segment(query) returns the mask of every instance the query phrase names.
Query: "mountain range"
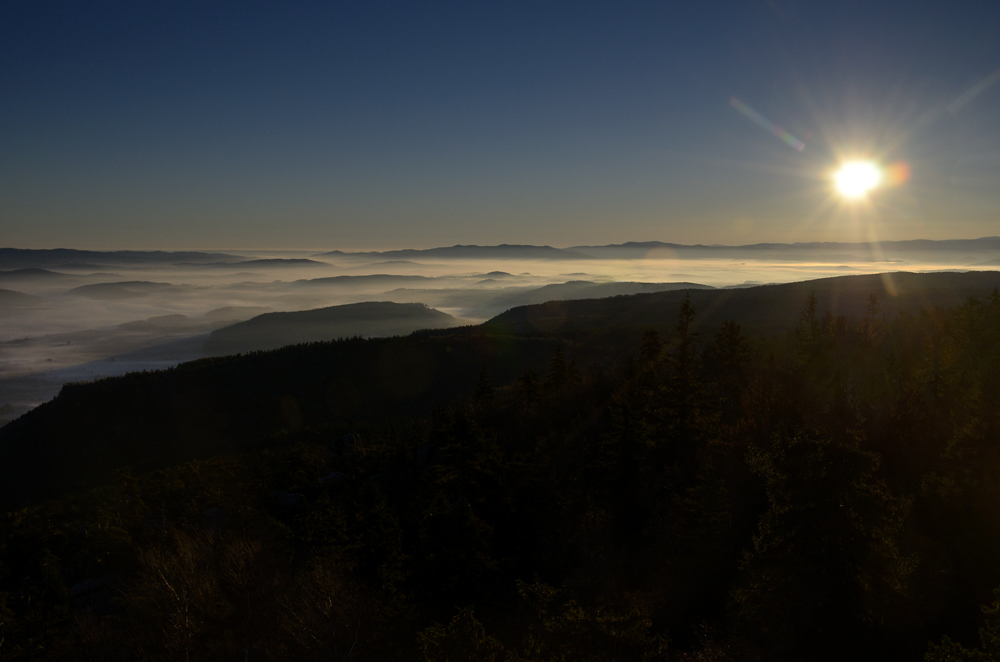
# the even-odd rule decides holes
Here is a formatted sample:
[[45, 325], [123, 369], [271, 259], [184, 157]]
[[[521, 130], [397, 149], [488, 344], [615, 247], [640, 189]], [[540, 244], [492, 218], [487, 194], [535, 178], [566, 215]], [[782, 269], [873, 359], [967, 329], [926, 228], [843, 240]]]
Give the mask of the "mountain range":
[[[1000, 258], [1000, 236], [974, 239], [946, 240], [911, 240], [862, 243], [825, 242], [783, 243], [761, 243], [746, 245], [689, 245], [657, 241], [601, 245], [583, 245], [561, 248], [546, 246], [502, 244], [493, 246], [461, 245], [434, 248], [352, 252], [337, 250], [315, 254], [314, 258], [337, 258], [347, 260], [412, 260], [429, 258], [443, 260], [563, 260], [622, 259], [702, 259], [706, 258], [792, 260], [805, 256], [832, 261], [887, 262], [897, 260], [925, 260], [937, 255], [971, 265]], [[32, 249], [0, 248], [0, 270], [32, 268], [83, 270], [119, 265], [124, 266], [147, 264], [184, 267], [208, 267], [231, 266], [261, 267], [326, 266], [320, 262], [303, 258], [277, 258], [257, 259], [233, 253], [185, 251], [102, 251], [67, 249]]]

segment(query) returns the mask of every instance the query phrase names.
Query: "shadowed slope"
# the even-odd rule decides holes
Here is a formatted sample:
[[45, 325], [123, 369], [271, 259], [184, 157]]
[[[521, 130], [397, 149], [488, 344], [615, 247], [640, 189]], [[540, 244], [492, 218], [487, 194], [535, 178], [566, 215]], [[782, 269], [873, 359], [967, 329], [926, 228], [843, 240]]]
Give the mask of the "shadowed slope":
[[5, 310], [15, 308], [19, 308], [33, 305], [42, 301], [39, 297], [12, 290], [0, 289], [0, 315]]
[[818, 298], [818, 314], [859, 318], [864, 314], [870, 294], [876, 294], [883, 312], [893, 314], [899, 311], [916, 312], [921, 308], [956, 305], [970, 296], [984, 297], [1000, 283], [1000, 273], [993, 271], [960, 273], [899, 273], [836, 277], [777, 285], [767, 285], [737, 289], [697, 289], [574, 301], [551, 301], [540, 305], [515, 308], [488, 321], [483, 327], [490, 332], [509, 334], [569, 333], [596, 329], [668, 325], [674, 324], [679, 302], [689, 294], [698, 312], [697, 323], [699, 327], [714, 327], [726, 319], [734, 319], [749, 328], [769, 332], [781, 330], [796, 322], [810, 294], [815, 293]]
[[418, 303], [404, 304], [385, 302], [364, 302], [297, 312], [267, 313], [243, 322], [214, 331], [205, 344], [205, 351], [212, 355], [234, 354], [252, 351], [276, 349], [283, 346], [357, 336], [384, 336], [405, 335], [420, 329], [453, 327], [461, 324], [460, 319]]

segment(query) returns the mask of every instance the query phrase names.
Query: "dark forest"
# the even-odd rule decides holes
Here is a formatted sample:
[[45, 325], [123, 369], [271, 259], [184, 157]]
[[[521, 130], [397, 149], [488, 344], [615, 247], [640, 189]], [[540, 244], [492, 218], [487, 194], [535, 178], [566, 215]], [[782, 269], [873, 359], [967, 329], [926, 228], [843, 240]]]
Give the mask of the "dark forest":
[[1000, 295], [995, 287], [946, 306], [889, 309], [883, 291], [859, 298], [858, 314], [833, 314], [821, 293], [794, 300], [786, 328], [766, 331], [713, 312], [709, 324], [694, 293], [676, 293], [654, 324], [517, 333], [497, 325], [371, 340], [349, 339], [221, 359], [65, 388], [57, 399], [4, 428], [4, 513], [0, 522], [0, 660], [532, 660], [980, 660], [1000, 656], [1000, 429]]

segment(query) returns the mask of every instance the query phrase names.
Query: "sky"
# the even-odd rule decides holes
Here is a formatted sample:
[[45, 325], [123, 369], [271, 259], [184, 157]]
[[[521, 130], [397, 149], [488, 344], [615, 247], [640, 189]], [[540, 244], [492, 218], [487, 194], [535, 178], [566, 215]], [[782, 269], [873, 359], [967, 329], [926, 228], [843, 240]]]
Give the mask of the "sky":
[[[566, 246], [655, 240], [688, 244], [972, 238], [1000, 233], [1000, 2], [802, 2], [790, 0], [606, 3], [462, 2], [57, 2], [9, 0], [0, 4], [0, 245], [26, 248], [350, 250], [511, 243]], [[870, 158], [899, 176], [859, 202], [838, 197], [831, 177], [840, 162]]]

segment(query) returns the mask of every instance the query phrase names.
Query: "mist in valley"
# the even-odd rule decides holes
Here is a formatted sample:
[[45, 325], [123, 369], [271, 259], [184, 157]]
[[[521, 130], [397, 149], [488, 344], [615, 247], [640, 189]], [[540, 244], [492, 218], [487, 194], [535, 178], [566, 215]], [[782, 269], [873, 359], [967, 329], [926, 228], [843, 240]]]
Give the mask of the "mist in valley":
[[[159, 370], [202, 357], [350, 336], [404, 335], [420, 328], [477, 324], [520, 305], [678, 289], [741, 287], [877, 272], [992, 269], [1000, 256], [1000, 239], [954, 242], [901, 242], [877, 247], [847, 244], [760, 245], [747, 247], [683, 246], [657, 243], [563, 249], [525, 246], [468, 247], [362, 253], [304, 251], [148, 252], [36, 251], [5, 249], [0, 254], [0, 420], [5, 422], [54, 397], [63, 384], [146, 370]], [[357, 309], [335, 309], [307, 319], [272, 315], [328, 308], [361, 302], [420, 303], [432, 310], [421, 313], [412, 307], [369, 307], [360, 318]], [[262, 316], [260, 324], [269, 324], [270, 336], [246, 321]], [[240, 329], [239, 342], [223, 342], [234, 334], [228, 328]], [[275, 336], [275, 323], [287, 330]]]

